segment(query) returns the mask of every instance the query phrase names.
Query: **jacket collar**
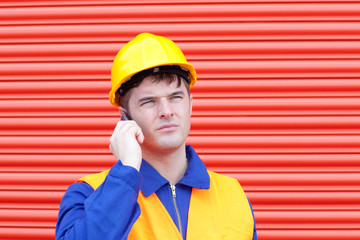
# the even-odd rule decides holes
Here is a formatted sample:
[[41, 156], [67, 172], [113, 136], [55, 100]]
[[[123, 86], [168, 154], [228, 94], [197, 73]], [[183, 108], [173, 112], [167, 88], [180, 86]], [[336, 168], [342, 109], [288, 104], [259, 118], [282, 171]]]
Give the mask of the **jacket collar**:
[[[191, 146], [187, 144], [186, 149], [186, 156], [189, 162], [188, 167], [183, 177], [177, 184], [181, 184], [190, 187], [201, 189], [210, 189], [210, 179], [205, 165]], [[160, 188], [164, 185], [170, 183], [166, 179], [157, 172], [150, 164], [143, 160], [140, 169], [140, 173], [143, 177], [141, 188], [141, 190], [146, 198], [149, 196]]]

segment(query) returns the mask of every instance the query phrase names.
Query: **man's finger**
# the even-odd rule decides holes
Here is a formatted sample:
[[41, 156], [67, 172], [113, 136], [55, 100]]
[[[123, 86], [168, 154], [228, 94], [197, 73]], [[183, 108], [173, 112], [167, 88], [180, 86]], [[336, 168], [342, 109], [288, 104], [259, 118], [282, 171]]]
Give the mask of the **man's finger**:
[[137, 140], [140, 144], [142, 144], [144, 140], [144, 136], [142, 130], [141, 131], [140, 127], [138, 127], [136, 133], [135, 133]]

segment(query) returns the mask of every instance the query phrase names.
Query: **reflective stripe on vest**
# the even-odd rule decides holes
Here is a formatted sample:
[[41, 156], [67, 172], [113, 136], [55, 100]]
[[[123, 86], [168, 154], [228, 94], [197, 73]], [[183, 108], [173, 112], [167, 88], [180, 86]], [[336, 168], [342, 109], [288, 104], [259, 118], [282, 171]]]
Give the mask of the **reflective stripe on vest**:
[[[236, 179], [231, 178], [209, 171], [210, 180], [210, 189], [199, 189], [193, 188], [192, 191], [189, 209], [187, 235], [187, 240], [213, 240], [217, 239], [228, 240], [252, 240], [254, 224], [253, 218], [249, 204], [244, 192]], [[155, 193], [146, 198], [140, 190], [138, 201], [141, 210], [141, 214], [133, 226], [127, 239], [134, 240], [154, 239], [161, 240], [176, 239], [181, 240], [182, 237], [171, 217], [162, 203]], [[92, 186], [95, 190], [100, 186], [105, 179], [109, 170], [103, 172], [86, 176], [78, 180], [78, 182], [85, 182]]]

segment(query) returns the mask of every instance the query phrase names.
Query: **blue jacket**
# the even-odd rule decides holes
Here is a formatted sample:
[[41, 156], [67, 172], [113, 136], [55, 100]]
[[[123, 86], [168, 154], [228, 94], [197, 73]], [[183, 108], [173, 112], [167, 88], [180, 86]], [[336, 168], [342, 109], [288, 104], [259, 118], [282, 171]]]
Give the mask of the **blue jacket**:
[[[70, 186], [66, 192], [60, 204], [59, 216], [56, 228], [56, 240], [75, 239], [79, 240], [97, 236], [101, 236], [101, 232], [107, 233], [113, 233], [114, 236], [122, 236], [122, 239], [126, 239], [133, 225], [140, 214], [140, 210], [137, 200], [140, 189], [146, 198], [154, 192], [163, 204], [177, 227], [182, 230], [183, 239], [186, 239], [188, 212], [192, 188], [205, 189], [209, 189], [210, 185], [210, 179], [206, 168], [204, 164], [191, 146], [186, 146], [186, 153], [189, 165], [183, 178], [175, 185], [176, 189], [176, 203], [173, 202], [172, 192], [169, 182], [164, 178], [150, 165], [144, 160], [138, 173], [133, 167], [123, 166], [119, 160], [111, 169], [103, 184], [95, 191], [91, 186], [85, 183], [75, 183]], [[257, 240], [256, 226], [254, 222], [254, 235], [253, 240]]]

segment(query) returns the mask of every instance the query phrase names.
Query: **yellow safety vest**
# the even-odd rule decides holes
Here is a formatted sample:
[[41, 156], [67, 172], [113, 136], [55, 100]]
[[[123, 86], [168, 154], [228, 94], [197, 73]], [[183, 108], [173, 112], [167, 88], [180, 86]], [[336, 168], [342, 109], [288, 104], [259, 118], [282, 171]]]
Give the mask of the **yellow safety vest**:
[[[193, 188], [189, 207], [187, 236], [187, 240], [248, 240], [252, 240], [253, 236], [254, 222], [249, 204], [244, 192], [236, 179], [228, 177], [209, 171], [210, 180], [210, 189], [201, 189]], [[142, 213], [134, 224], [127, 238], [133, 240], [182, 240], [182, 237], [171, 217], [162, 203], [155, 193], [146, 198], [140, 190], [138, 201]], [[100, 186], [105, 179], [109, 170], [103, 172], [86, 176], [78, 180], [80, 182], [85, 182], [92, 186], [95, 190]]]

